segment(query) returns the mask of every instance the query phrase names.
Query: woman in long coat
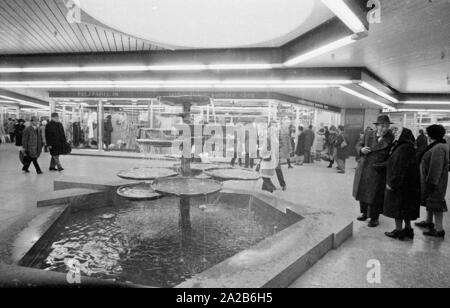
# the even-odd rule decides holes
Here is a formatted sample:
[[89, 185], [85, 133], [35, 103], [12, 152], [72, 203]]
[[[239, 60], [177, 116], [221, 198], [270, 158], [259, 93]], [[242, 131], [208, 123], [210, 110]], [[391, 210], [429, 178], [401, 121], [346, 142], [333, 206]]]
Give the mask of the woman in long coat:
[[280, 148], [279, 159], [282, 160], [286, 160], [288, 165], [288, 168], [293, 168], [290, 161], [291, 147], [291, 143], [290, 128], [288, 127], [282, 127], [280, 134], [279, 141], [279, 150]]
[[297, 143], [295, 151], [296, 159], [296, 165], [303, 165], [303, 161], [305, 153], [305, 137], [304, 130], [302, 126], [299, 126], [298, 129], [299, 131], [297, 139]]
[[370, 217], [369, 227], [377, 227], [379, 224], [379, 216], [383, 210], [384, 196], [386, 181], [386, 175], [385, 170], [376, 169], [375, 166], [381, 163], [385, 163], [388, 159], [391, 146], [395, 136], [390, 132], [389, 128], [391, 123], [388, 116], [383, 115], [378, 117], [377, 123], [373, 123], [377, 126], [377, 131], [370, 131], [366, 132], [363, 142], [357, 145], [357, 149], [361, 154], [361, 158], [356, 169], [353, 190], [353, 195], [356, 200], [360, 202], [360, 210], [362, 214], [358, 219], [360, 221], [365, 221]]
[[25, 122], [24, 120], [20, 119], [19, 119], [18, 123], [15, 127], [14, 129], [15, 139], [16, 146], [22, 146], [22, 142], [23, 132], [25, 129], [26, 128], [24, 124]]
[[427, 208], [427, 220], [416, 224], [417, 226], [430, 229], [423, 235], [442, 238], [446, 237], [443, 225], [443, 213], [448, 211], [447, 205], [445, 199], [448, 182], [449, 149], [444, 138], [446, 131], [444, 127], [440, 125], [433, 125], [427, 128], [427, 133], [431, 143], [421, 155], [420, 171], [421, 175], [421, 204]]
[[[410, 223], [420, 217], [420, 177], [419, 166], [414, 145], [415, 141], [412, 131], [406, 128], [393, 128], [392, 130], [395, 136], [395, 140], [392, 148], [390, 152], [390, 156], [386, 164], [386, 185], [383, 214], [384, 216], [395, 219], [396, 229], [391, 232], [386, 232], [385, 235], [389, 237], [402, 240], [414, 238], [414, 232]], [[403, 230], [403, 220], [406, 224]]]

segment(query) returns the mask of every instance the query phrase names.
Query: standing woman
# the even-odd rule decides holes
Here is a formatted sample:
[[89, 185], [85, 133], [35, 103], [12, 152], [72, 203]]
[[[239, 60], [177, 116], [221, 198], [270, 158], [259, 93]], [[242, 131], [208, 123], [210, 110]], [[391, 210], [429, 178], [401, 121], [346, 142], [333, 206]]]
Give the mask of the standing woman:
[[416, 223], [416, 226], [429, 229], [429, 231], [422, 233], [426, 236], [445, 238], [445, 232], [443, 226], [443, 214], [448, 211], [445, 199], [448, 181], [449, 149], [444, 138], [446, 131], [444, 127], [440, 125], [432, 125], [426, 129], [430, 144], [420, 156], [421, 190], [421, 204], [426, 207], [427, 213], [427, 217], [426, 221]]
[[64, 170], [60, 162], [59, 156], [66, 154], [65, 150], [67, 142], [63, 126], [59, 121], [59, 117], [58, 113], [52, 113], [51, 117], [51, 121], [46, 125], [45, 132], [45, 137], [48, 148], [50, 150], [51, 158], [50, 166], [49, 171], [62, 171]]
[[[384, 202], [383, 215], [387, 217], [395, 219], [395, 230], [391, 232], [386, 232], [385, 235], [391, 238], [402, 240], [414, 238], [414, 232], [410, 223], [420, 217], [420, 172], [415, 147], [415, 139], [411, 130], [404, 128], [393, 127], [392, 129], [395, 139], [386, 164], [387, 172], [385, 196]], [[403, 222], [406, 224], [403, 229]]]
[[339, 133], [336, 127], [335, 126], [331, 126], [330, 128], [328, 140], [328, 145], [329, 143], [327, 150], [328, 150], [328, 154], [330, 161], [330, 163], [327, 168], [332, 168], [334, 163], [336, 159], [336, 152], [335, 143], [337, 139]]
[[36, 170], [37, 174], [43, 174], [37, 160], [42, 152], [42, 148], [43, 144], [41, 131], [39, 127], [39, 122], [37, 117], [33, 116], [30, 121], [30, 125], [24, 129], [22, 139], [22, 146], [26, 156], [23, 167], [22, 171], [28, 173], [32, 162]]
[[297, 143], [295, 152], [296, 158], [296, 165], [303, 165], [304, 158], [305, 152], [305, 137], [304, 130], [302, 126], [299, 126], [298, 129], [299, 133], [298, 131]]
[[348, 159], [348, 150], [347, 152], [348, 143], [347, 139], [345, 136], [345, 127], [341, 124], [338, 128], [339, 133], [335, 140], [334, 144], [335, 152], [335, 158], [337, 162], [338, 168], [338, 173], [343, 174], [345, 174], [346, 162], [347, 157]]
[[290, 127], [284, 123], [283, 122], [283, 126], [281, 127], [279, 139], [279, 151], [280, 149], [279, 158], [281, 160], [286, 160], [289, 169], [292, 169], [293, 167], [291, 164], [290, 158], [291, 152], [291, 142]]
[[15, 138], [15, 142], [16, 146], [22, 146], [22, 142], [23, 132], [25, 128], [25, 124], [24, 126], [25, 121], [23, 119], [19, 119], [18, 122], [18, 124], [16, 124], [14, 130]]

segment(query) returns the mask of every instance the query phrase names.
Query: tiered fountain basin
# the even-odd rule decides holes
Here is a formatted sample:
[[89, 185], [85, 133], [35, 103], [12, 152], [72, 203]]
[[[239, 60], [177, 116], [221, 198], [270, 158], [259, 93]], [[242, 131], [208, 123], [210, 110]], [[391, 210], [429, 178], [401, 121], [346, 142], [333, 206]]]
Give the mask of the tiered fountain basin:
[[44, 200], [39, 200], [36, 205], [43, 208], [43, 213], [17, 235], [13, 259], [17, 266], [0, 265], [0, 285], [33, 286], [53, 285], [72, 286], [67, 280], [65, 260], [75, 258], [80, 261], [82, 274], [81, 286], [93, 286], [130, 287], [136, 286], [159, 287], [224, 287], [228, 288], [259, 287], [287, 287], [330, 250], [338, 247], [352, 235], [352, 222], [329, 212], [321, 211], [304, 205], [291, 203], [264, 192], [229, 189], [225, 185], [222, 190], [206, 196], [189, 196], [191, 230], [185, 237], [180, 230], [179, 197], [164, 195], [156, 200], [134, 201], [117, 195], [117, 189], [141, 182], [128, 180], [106, 181], [82, 177], [63, 177], [54, 182], [55, 191]]

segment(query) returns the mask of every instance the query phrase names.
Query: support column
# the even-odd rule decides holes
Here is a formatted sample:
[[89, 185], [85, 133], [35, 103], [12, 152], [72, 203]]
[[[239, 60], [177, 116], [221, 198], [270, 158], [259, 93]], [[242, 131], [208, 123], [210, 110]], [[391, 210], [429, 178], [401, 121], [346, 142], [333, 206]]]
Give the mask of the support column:
[[99, 152], [103, 152], [103, 101], [101, 100], [99, 100], [98, 105], [98, 144]]

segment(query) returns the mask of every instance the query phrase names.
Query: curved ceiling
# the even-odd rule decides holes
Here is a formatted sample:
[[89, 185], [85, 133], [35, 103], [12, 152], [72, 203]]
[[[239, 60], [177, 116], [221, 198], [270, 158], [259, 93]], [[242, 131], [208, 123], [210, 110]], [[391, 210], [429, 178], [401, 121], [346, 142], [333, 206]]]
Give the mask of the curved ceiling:
[[[131, 0], [127, 1], [119, 0], [90, 0], [80, 2], [83, 11], [105, 25], [122, 32], [172, 49], [187, 48], [227, 48], [250, 47], [269, 47], [278, 46], [287, 42], [310, 30], [333, 17], [333, 13], [324, 6], [321, 1], [311, 0], [244, 0]], [[276, 28], [273, 24], [275, 19], [277, 23]]]

